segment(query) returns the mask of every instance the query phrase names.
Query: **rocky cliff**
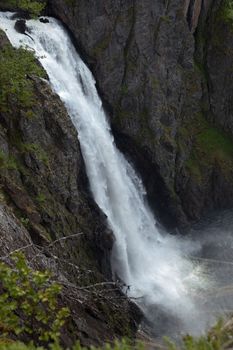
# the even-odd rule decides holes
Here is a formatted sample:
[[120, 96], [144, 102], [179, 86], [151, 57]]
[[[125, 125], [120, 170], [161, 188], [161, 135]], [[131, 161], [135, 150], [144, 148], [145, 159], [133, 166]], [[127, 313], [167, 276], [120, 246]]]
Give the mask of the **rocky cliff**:
[[189, 223], [198, 219], [208, 210], [232, 206], [233, 192], [232, 172], [233, 166], [232, 117], [232, 62], [233, 58], [231, 50], [232, 34], [232, 6], [230, 1], [173, 0], [169, 1], [159, 0], [140, 0], [72, 1], [54, 0], [48, 2], [48, 13], [61, 19], [72, 33], [76, 44], [96, 77], [99, 89], [109, 115], [118, 145], [136, 165], [143, 178], [148, 191], [150, 203], [165, 225], [184, 227]]

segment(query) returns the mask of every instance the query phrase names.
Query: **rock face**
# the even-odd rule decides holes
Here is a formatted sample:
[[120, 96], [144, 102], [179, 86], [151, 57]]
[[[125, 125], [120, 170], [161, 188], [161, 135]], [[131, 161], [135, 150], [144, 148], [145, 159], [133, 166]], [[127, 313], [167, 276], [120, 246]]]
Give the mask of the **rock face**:
[[[90, 193], [84, 165], [79, 145], [77, 133], [60, 99], [52, 91], [47, 80], [29, 75], [23, 79], [30, 79], [32, 90], [33, 104], [28, 110], [28, 105], [22, 103], [18, 105], [14, 95], [8, 95], [7, 108], [1, 103], [0, 111], [0, 257], [20, 247], [30, 244], [30, 249], [25, 251], [29, 260], [40, 249], [40, 253], [35, 261], [39, 266], [52, 269], [59, 279], [67, 281], [66, 290], [62, 298], [62, 303], [67, 304], [71, 307], [73, 327], [64, 333], [64, 343], [69, 347], [73, 338], [78, 338], [86, 345], [99, 344], [116, 336], [131, 336], [136, 332], [137, 324], [141, 316], [136, 306], [123, 297], [119, 288], [112, 292], [113, 286], [102, 287], [92, 292], [78, 289], [86, 286], [111, 280], [110, 254], [114, 238], [112, 233], [107, 226], [105, 217], [93, 201]], [[0, 55], [10, 45], [4, 33], [0, 31]], [[1, 91], [7, 87], [3, 85], [0, 74], [0, 81]], [[109, 296], [116, 297], [116, 302], [111, 302]], [[63, 237], [71, 237], [66, 239], [58, 240]], [[59, 241], [53, 246], [53, 241]], [[51, 243], [54, 249], [50, 250]]]
[[224, 22], [218, 19], [227, 12], [228, 1], [174, 0], [168, 2], [161, 0], [114, 0], [94, 1], [78, 0], [72, 1], [54, 0], [48, 2], [48, 13], [61, 19], [72, 33], [78, 48], [93, 72], [110, 118], [118, 145], [136, 165], [143, 178], [148, 191], [150, 203], [167, 225], [183, 227], [201, 217], [205, 211], [233, 205], [232, 158], [233, 151], [232, 136], [232, 64], [233, 56], [231, 51], [232, 33], [232, 20], [229, 10], [228, 17]]

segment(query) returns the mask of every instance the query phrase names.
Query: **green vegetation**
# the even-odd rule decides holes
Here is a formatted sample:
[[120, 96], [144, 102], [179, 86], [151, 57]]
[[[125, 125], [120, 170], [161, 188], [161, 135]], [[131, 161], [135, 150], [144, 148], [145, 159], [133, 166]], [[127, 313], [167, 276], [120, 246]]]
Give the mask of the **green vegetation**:
[[219, 12], [219, 19], [225, 21], [223, 22], [228, 22], [233, 23], [233, 1], [231, 0], [226, 0], [222, 1]]
[[61, 291], [61, 286], [56, 283], [51, 283], [51, 275], [49, 272], [35, 271], [27, 265], [24, 255], [20, 252], [12, 254], [12, 266], [1, 261], [0, 266], [0, 344], [9, 343], [13, 339], [23, 337], [29, 337], [36, 343], [47, 342], [49, 341], [59, 343], [60, 330], [69, 314], [69, 310], [65, 307], [61, 308], [58, 305], [58, 296]]
[[[168, 338], [165, 338], [164, 341], [165, 345], [161, 345], [156, 343], [149, 343], [149, 348], [155, 349], [174, 350], [224, 350], [231, 349], [233, 344], [232, 330], [226, 327], [222, 321], [219, 321], [218, 323], [207, 335], [199, 337], [193, 337], [189, 335], [185, 336], [181, 344], [177, 345]], [[64, 348], [57, 343], [50, 343], [49, 346], [43, 347], [42, 346], [38, 347], [32, 343], [26, 344], [19, 342], [0, 342], [0, 350], [44, 350], [49, 348], [52, 350], [63, 350]], [[90, 350], [143, 350], [147, 348], [147, 344], [145, 344], [138, 342], [132, 345], [130, 341], [124, 339], [120, 341], [116, 341], [112, 344], [106, 344], [101, 347], [96, 347], [92, 346]], [[76, 342], [70, 350], [88, 350], [88, 348], [81, 346], [79, 342]]]
[[[58, 297], [61, 291], [61, 287], [59, 284], [52, 282], [51, 275], [48, 271], [36, 271], [29, 267], [24, 256], [19, 250], [9, 256], [10, 263], [0, 262], [0, 350], [61, 350], [65, 349], [60, 345], [60, 340], [61, 330], [69, 314], [69, 310], [65, 307], [61, 308], [58, 303]], [[164, 339], [165, 344], [157, 347], [165, 350], [220, 350], [233, 348], [233, 321], [231, 320], [225, 323], [221, 320], [213, 327], [207, 335], [196, 338], [189, 335], [185, 336], [181, 344], [177, 345], [168, 338]], [[144, 350], [146, 345], [138, 342], [134, 344], [130, 341], [123, 339], [110, 344], [107, 344], [102, 347], [91, 347], [91, 350]], [[81, 346], [77, 341], [70, 350], [89, 350]], [[157, 348], [156, 344], [147, 344], [151, 347]], [[21, 342], [27, 338], [27, 342]]]
[[41, 204], [44, 204], [46, 201], [46, 197], [43, 193], [39, 193], [36, 198], [37, 202]]
[[170, 16], [164, 15], [159, 17], [161, 18], [160, 19], [165, 22], [167, 23], [171, 23], [172, 22], [170, 18], [168, 17]]
[[31, 17], [38, 17], [46, 5], [46, 3], [34, 0], [7, 0], [7, 3], [11, 6], [17, 7], [18, 8], [29, 13]]
[[27, 228], [29, 227], [30, 223], [30, 222], [28, 218], [21, 217], [20, 220], [23, 225]]
[[[202, 168], [206, 168], [216, 163], [220, 165], [223, 171], [233, 169], [233, 140], [228, 134], [221, 130], [209, 124], [201, 114], [192, 122], [192, 126], [184, 127], [180, 130], [181, 140], [193, 139], [192, 149], [190, 157], [186, 162], [186, 166], [189, 170], [197, 179], [201, 181]], [[182, 148], [182, 140], [180, 146]]]
[[[135, 346], [131, 346], [129, 342], [128, 342], [124, 340], [120, 342], [118, 341], [111, 345], [109, 343], [102, 347], [97, 347], [91, 346], [90, 350], [131, 350], [133, 349], [138, 350], [142, 350], [145, 348], [140, 344], [136, 344]], [[23, 343], [17, 342], [13, 342], [15, 343], [0, 344], [0, 350], [44, 350], [48, 348], [46, 347], [37, 347], [32, 344], [27, 345]], [[78, 342], [70, 349], [73, 350], [87, 350], [90, 349], [82, 346], [81, 346], [79, 342]], [[61, 350], [63, 349], [60, 345], [56, 344], [49, 344], [49, 348], [52, 350]]]
[[31, 109], [33, 106], [34, 102], [33, 83], [29, 76], [34, 76], [45, 77], [45, 73], [43, 69], [38, 64], [32, 52], [22, 49], [14, 49], [8, 44], [4, 49], [0, 51], [0, 81], [1, 85], [0, 94], [0, 112], [10, 112], [10, 111], [14, 105], [17, 108], [22, 108], [26, 109], [29, 114], [31, 114]]
[[216, 128], [212, 127], [208, 127], [200, 133], [197, 137], [197, 142], [200, 148], [204, 150], [205, 154], [209, 156], [211, 158], [216, 157], [229, 158], [233, 158], [233, 140], [227, 135], [223, 132]]
[[233, 341], [233, 336], [232, 321], [224, 324], [223, 320], [219, 320], [215, 327], [212, 328], [210, 332], [206, 335], [199, 337], [193, 337], [188, 335], [183, 338], [182, 346], [178, 346], [167, 338], [165, 340], [166, 345], [168, 350], [221, 350], [232, 349]]
[[1, 149], [0, 151], [0, 169], [3, 169], [14, 170], [18, 168], [17, 163], [14, 157], [12, 156], [7, 156]]
[[49, 163], [49, 160], [47, 155], [45, 151], [39, 145], [35, 143], [27, 144], [29, 143], [19, 143], [18, 148], [22, 153], [31, 153], [33, 154], [41, 161], [46, 165], [50, 164]]

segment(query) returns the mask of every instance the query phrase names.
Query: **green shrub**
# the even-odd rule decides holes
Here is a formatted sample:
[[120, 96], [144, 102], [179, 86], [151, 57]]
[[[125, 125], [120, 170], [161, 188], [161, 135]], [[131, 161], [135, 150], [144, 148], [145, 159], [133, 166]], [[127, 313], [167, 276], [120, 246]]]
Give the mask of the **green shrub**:
[[[105, 344], [104, 346], [100, 347], [96, 347], [92, 346], [88, 348], [81, 346], [79, 342], [75, 343], [71, 350], [90, 350], [88, 349], [95, 350], [134, 350], [132, 349], [139, 350], [143, 350], [144, 346], [140, 343], [134, 344], [136, 345], [132, 345], [127, 341], [123, 339], [122, 341], [116, 341], [112, 344]], [[43, 347], [37, 347], [31, 343], [27, 345], [23, 343], [17, 342], [13, 343], [0, 344], [0, 350], [45, 350], [45, 348]], [[55, 343], [51, 344], [47, 347], [51, 350], [63, 350], [63, 349], [59, 344]]]
[[220, 14], [219, 18], [224, 21], [229, 23], [233, 23], [233, 1], [231, 0], [223, 0], [221, 4], [220, 10]]
[[35, 0], [7, 0], [8, 4], [12, 6], [16, 7], [24, 11], [26, 11], [33, 17], [38, 17], [46, 5], [44, 2], [40, 2]]
[[43, 341], [47, 342], [50, 341], [58, 343], [60, 335], [60, 330], [69, 314], [69, 310], [66, 307], [60, 308], [58, 304], [58, 296], [61, 291], [61, 286], [56, 283], [51, 283], [51, 276], [49, 272], [36, 271], [30, 268], [26, 262], [24, 255], [19, 252], [12, 255], [12, 267], [1, 261], [0, 266], [0, 344], [5, 342], [6, 339], [18, 338], [27, 336], [36, 343]]
[[25, 108], [29, 113], [34, 103], [33, 85], [32, 81], [28, 76], [33, 75], [41, 77], [45, 77], [45, 73], [43, 69], [38, 65], [33, 53], [29, 51], [22, 49], [15, 49], [8, 44], [0, 53], [0, 87], [1, 85], [0, 94], [0, 111], [5, 112], [9, 112], [12, 108], [12, 106], [16, 106], [18, 108]]
[[193, 337], [188, 335], [183, 338], [182, 345], [178, 346], [168, 338], [165, 338], [165, 342], [168, 350], [217, 350], [232, 349], [233, 341], [233, 331], [231, 327], [227, 327], [222, 320], [219, 320], [215, 327], [213, 327], [209, 333], [203, 336], [199, 337]]

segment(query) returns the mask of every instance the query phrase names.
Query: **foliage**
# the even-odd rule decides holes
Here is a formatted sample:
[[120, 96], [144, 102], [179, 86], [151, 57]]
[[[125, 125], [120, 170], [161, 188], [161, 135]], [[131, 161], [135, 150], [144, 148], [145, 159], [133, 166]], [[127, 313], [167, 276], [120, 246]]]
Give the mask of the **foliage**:
[[224, 157], [233, 157], [233, 141], [227, 135], [216, 128], [212, 127], [210, 127], [204, 130], [198, 135], [197, 140], [198, 143], [201, 148], [205, 149], [206, 153], [210, 155], [214, 153], [215, 155], [220, 152]]
[[211, 166], [217, 162], [221, 167], [223, 171], [229, 172], [233, 167], [233, 141], [230, 135], [216, 127], [212, 125], [205, 119], [203, 115], [199, 115], [192, 121], [192, 125], [187, 126], [183, 126], [182, 130], [180, 130], [180, 134], [181, 148], [183, 140], [192, 139], [192, 150], [190, 156], [186, 162], [186, 166], [193, 175], [201, 182], [202, 173], [203, 169], [205, 169], [209, 166]]
[[35, 0], [7, 0], [9, 4], [9, 5], [14, 6], [24, 11], [27, 11], [33, 17], [38, 17], [44, 8], [45, 8], [46, 4]]
[[233, 22], [233, 1], [231, 0], [223, 0], [221, 4], [220, 11], [219, 16], [220, 14], [219, 19], [220, 19], [226, 22], [231, 23]]
[[232, 327], [228, 327], [224, 324], [222, 320], [219, 321], [214, 328], [206, 335], [199, 337], [193, 337], [189, 335], [184, 337], [181, 346], [178, 346], [168, 338], [165, 338], [165, 342], [168, 350], [219, 350], [228, 349], [232, 348], [233, 342], [233, 334]]
[[59, 284], [50, 282], [51, 276], [49, 272], [35, 271], [28, 266], [22, 253], [18, 252], [12, 255], [13, 267], [3, 262], [0, 263], [0, 328], [1, 332], [0, 337], [0, 343], [5, 339], [10, 339], [15, 336], [27, 336], [36, 342], [43, 341], [49, 341], [58, 342], [60, 335], [60, 330], [69, 314], [69, 310], [66, 307], [60, 308], [58, 304], [58, 296], [61, 291], [61, 287]]
[[33, 53], [29, 51], [22, 49], [15, 49], [8, 44], [4, 49], [0, 51], [0, 83], [1, 87], [0, 92], [0, 111], [5, 112], [10, 112], [10, 106], [14, 105], [18, 108], [25, 108], [30, 115], [30, 111], [33, 106], [34, 102], [33, 86], [32, 81], [29, 77], [31, 75], [35, 75], [41, 77], [45, 77], [45, 73], [43, 69], [38, 65]]
[[43, 193], [39, 193], [36, 198], [37, 202], [41, 204], [45, 203], [46, 201], [46, 197]]
[[[143, 350], [144, 346], [140, 343], [138, 343], [133, 346], [131, 345], [129, 341], [128, 341], [124, 339], [120, 341], [115, 341], [114, 344], [110, 345], [111, 344], [106, 344], [102, 347], [97, 347], [91, 346], [90, 350], [133, 350], [131, 349], [139, 350]], [[31, 343], [27, 345], [23, 343], [17, 342], [13, 343], [3, 344], [0, 343], [0, 350], [45, 350], [45, 348], [43, 347], [37, 347], [35, 346]], [[72, 348], [71, 350], [88, 350], [88, 348], [81, 346], [79, 342], [76, 342]], [[59, 344], [55, 343], [56, 344], [49, 344], [49, 348], [52, 350], [63, 350], [63, 349]]]
[[[56, 283], [51, 283], [51, 276], [49, 272], [44, 272], [32, 270], [26, 262], [24, 255], [20, 252], [17, 252], [12, 255], [12, 266], [2, 262], [0, 264], [0, 350], [45, 350], [49, 348], [51, 350], [63, 350], [59, 342], [60, 330], [69, 314], [68, 308], [59, 308], [58, 303], [58, 296], [62, 288]], [[221, 319], [211, 330], [207, 335], [195, 338], [189, 335], [185, 336], [181, 344], [177, 345], [168, 338], [165, 339], [165, 345], [163, 348], [169, 350], [219, 350], [231, 348], [233, 344], [233, 321], [228, 321], [225, 325]], [[146, 347], [142, 343], [137, 343], [133, 345], [128, 341], [124, 339], [113, 344], [106, 344], [100, 348], [91, 346], [91, 350], [142, 350]], [[29, 339], [34, 340], [27, 344], [14, 340], [16, 335], [17, 340], [21, 335], [27, 335]], [[72, 350], [87, 350], [87, 348], [82, 347], [78, 341], [72, 348]], [[39, 347], [35, 345], [44, 341], [46, 345]]]

